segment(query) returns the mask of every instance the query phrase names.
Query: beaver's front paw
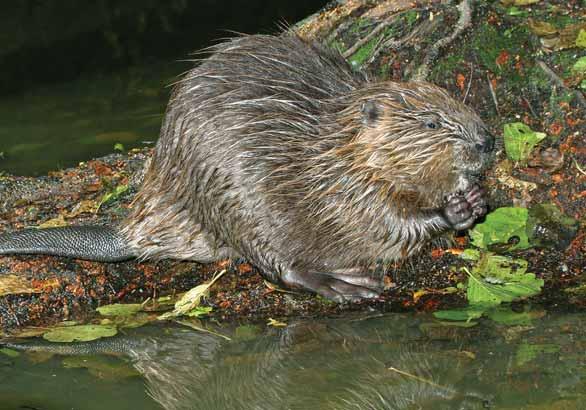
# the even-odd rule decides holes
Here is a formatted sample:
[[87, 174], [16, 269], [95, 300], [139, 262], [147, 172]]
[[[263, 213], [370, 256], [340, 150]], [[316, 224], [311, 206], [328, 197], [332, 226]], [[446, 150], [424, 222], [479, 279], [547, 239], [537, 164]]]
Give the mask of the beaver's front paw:
[[452, 194], [447, 199], [447, 203], [443, 209], [443, 214], [446, 221], [454, 230], [464, 230], [470, 228], [476, 219], [486, 214], [487, 206], [484, 196], [484, 190], [475, 184], [468, 192], [461, 194]]
[[470, 205], [472, 209], [473, 214], [476, 218], [484, 216], [487, 212], [487, 203], [485, 197], [486, 191], [477, 185], [474, 185], [465, 195], [466, 200]]

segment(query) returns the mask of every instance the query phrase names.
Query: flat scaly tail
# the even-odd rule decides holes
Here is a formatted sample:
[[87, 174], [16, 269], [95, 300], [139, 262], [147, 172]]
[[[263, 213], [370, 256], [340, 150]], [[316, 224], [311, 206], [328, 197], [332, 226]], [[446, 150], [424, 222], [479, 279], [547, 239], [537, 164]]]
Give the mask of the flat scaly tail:
[[45, 229], [29, 229], [8, 233], [0, 234], [0, 255], [15, 254], [36, 254], [60, 256], [105, 262], [117, 262], [135, 258], [137, 253], [128, 246], [126, 240], [116, 228], [105, 226], [69, 226]]

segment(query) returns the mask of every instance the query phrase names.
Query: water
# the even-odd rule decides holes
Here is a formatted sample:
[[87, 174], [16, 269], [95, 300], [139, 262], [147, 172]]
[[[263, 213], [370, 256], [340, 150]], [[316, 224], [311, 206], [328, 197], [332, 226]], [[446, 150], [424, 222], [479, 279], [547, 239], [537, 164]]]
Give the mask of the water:
[[126, 150], [156, 140], [171, 84], [180, 74], [194, 65], [184, 61], [194, 51], [213, 44], [217, 39], [236, 35], [228, 31], [248, 33], [277, 33], [281, 22], [293, 24], [321, 8], [327, 0], [252, 0], [245, 2], [234, 0], [215, 1], [157, 0], [119, 0], [115, 2], [77, 2], [57, 0], [8, 2], [0, 14], [0, 40], [4, 46], [0, 50], [0, 171], [18, 175], [40, 175], [112, 152], [119, 142]]
[[[586, 339], [585, 314], [548, 314], [530, 326], [506, 327], [487, 322], [472, 328], [439, 327], [431, 316], [416, 314], [394, 314], [379, 317], [356, 316], [333, 320], [289, 321], [287, 328], [270, 328], [263, 325], [215, 326], [214, 330], [227, 336], [232, 340], [182, 327], [152, 326], [134, 330], [121, 337], [124, 353], [120, 358], [102, 354], [85, 357], [61, 355], [20, 354], [17, 358], [0, 354], [0, 409], [110, 409], [343, 409], [500, 409], [505, 410], [586, 409]], [[113, 353], [105, 339], [97, 350]]]
[[37, 175], [69, 166], [75, 166], [78, 162], [113, 152], [115, 144], [121, 144], [127, 149], [147, 144], [157, 139], [163, 112], [168, 98], [167, 84], [172, 83], [179, 72], [178, 63], [169, 64], [162, 63], [156, 66], [131, 68], [114, 74], [96, 75], [81, 78], [71, 82], [49, 86], [40, 86], [24, 93], [0, 100], [0, 150], [3, 154], [0, 160], [0, 169], [18, 175]]

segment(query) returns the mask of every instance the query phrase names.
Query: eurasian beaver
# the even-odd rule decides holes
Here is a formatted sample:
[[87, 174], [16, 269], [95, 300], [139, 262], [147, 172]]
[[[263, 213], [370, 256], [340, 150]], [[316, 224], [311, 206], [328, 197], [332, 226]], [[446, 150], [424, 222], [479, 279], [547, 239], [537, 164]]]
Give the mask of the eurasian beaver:
[[366, 268], [378, 260], [391, 261], [410, 256], [430, 240], [449, 231], [467, 229], [487, 210], [483, 194], [476, 181], [489, 162], [495, 141], [480, 118], [472, 110], [449, 96], [443, 89], [428, 83], [380, 81], [352, 68], [338, 52], [289, 32], [279, 36], [261, 35], [242, 36], [211, 47], [212, 55], [186, 74], [174, 87], [157, 145], [130, 215], [119, 227], [72, 227], [24, 231], [0, 236], [0, 253], [40, 253], [104, 261], [117, 261], [135, 257], [150, 259], [173, 258], [207, 262], [241, 255], [259, 268], [267, 279], [287, 287], [308, 290], [337, 301], [376, 297], [381, 291], [381, 280], [368, 275]]

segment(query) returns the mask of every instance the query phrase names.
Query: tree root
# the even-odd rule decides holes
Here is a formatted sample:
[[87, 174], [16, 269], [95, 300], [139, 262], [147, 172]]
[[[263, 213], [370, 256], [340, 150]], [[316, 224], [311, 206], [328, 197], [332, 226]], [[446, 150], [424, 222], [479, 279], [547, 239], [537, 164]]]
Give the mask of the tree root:
[[450, 35], [439, 40], [432, 46], [424, 58], [422, 63], [415, 72], [415, 73], [410, 79], [414, 81], [423, 81], [427, 79], [432, 63], [437, 59], [440, 50], [452, 42], [467, 28], [471, 25], [472, 19], [473, 7], [470, 0], [462, 0], [457, 7], [459, 11], [460, 15], [458, 22], [456, 23], [454, 31]]
[[549, 78], [552, 83], [567, 92], [575, 95], [577, 100], [579, 104], [582, 108], [586, 108], [586, 100], [583, 94], [578, 90], [573, 90], [567, 87], [564, 83], [562, 79], [544, 62], [540, 60], [536, 60], [536, 63]]
[[381, 32], [396, 20], [397, 15], [394, 15], [384, 20], [380, 23], [367, 35], [359, 40], [351, 47], [342, 54], [346, 58], [350, 57], [360, 49], [363, 45], [367, 43]]

